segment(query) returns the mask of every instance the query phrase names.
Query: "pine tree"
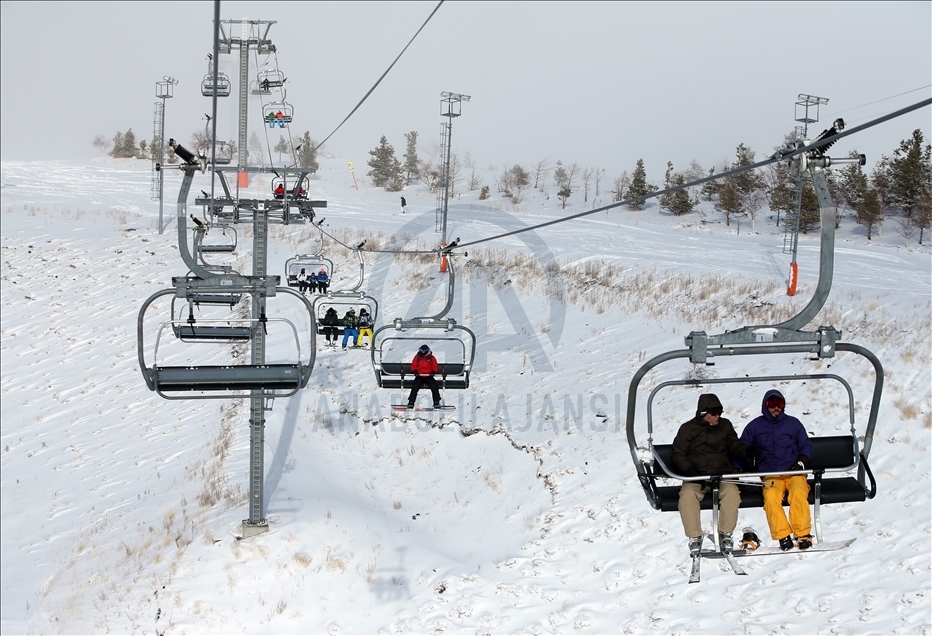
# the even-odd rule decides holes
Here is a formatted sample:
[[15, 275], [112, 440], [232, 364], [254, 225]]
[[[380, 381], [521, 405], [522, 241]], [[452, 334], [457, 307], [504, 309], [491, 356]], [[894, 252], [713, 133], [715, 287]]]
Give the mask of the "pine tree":
[[119, 157], [130, 158], [135, 157], [137, 150], [135, 136], [131, 128], [123, 135], [123, 141], [122, 148]]
[[883, 210], [878, 192], [873, 188], [868, 187], [864, 191], [860, 199], [855, 206], [858, 222], [867, 229], [867, 239], [871, 240], [874, 226], [879, 225], [883, 216]]
[[[646, 177], [646, 168], [645, 170], [643, 159], [639, 159], [636, 164], [636, 167], [632, 175], [631, 182], [625, 195], [626, 199], [638, 198], [649, 194], [654, 191], [647, 182]], [[632, 210], [642, 210], [644, 206], [643, 200], [629, 205]]]
[[557, 193], [557, 197], [561, 200], [562, 204], [562, 209], [565, 209], [565, 204], [568, 199], [572, 196], [572, 188], [568, 185], [563, 185]]
[[113, 146], [109, 154], [113, 157], [117, 158], [121, 157], [124, 145], [124, 137], [123, 132], [117, 131], [113, 138]]
[[305, 131], [302, 137], [298, 139], [299, 144], [296, 147], [296, 151], [298, 167], [307, 169], [314, 174], [319, 168], [319, 164], [317, 158], [317, 143], [309, 136], [309, 131]]
[[375, 186], [389, 189], [402, 184], [402, 167], [395, 154], [394, 148], [388, 143], [387, 138], [383, 134], [377, 147], [369, 152], [372, 158], [366, 164], [372, 169], [367, 173]]
[[[865, 193], [868, 188], [868, 181], [867, 176], [864, 172], [860, 163], [853, 163], [847, 165], [839, 171], [838, 182], [838, 186], [845, 201], [850, 208], [857, 210], [858, 205], [863, 199]], [[848, 155], [849, 158], [857, 158], [860, 156], [857, 150], [851, 150]]]
[[743, 204], [740, 196], [737, 190], [730, 180], [725, 179], [725, 182], [720, 184], [718, 195], [720, 199], [715, 204], [715, 209], [723, 213], [726, 219], [726, 225], [730, 226], [731, 217], [741, 214]]
[[[707, 201], [712, 201], [714, 197], [718, 195], [719, 185], [719, 181], [708, 181], [703, 184], [701, 190], [701, 196]], [[714, 176], [715, 172], [714, 166], [709, 169], [708, 177]]]
[[415, 130], [405, 134], [406, 144], [406, 151], [404, 157], [404, 171], [406, 184], [410, 185], [412, 181], [419, 178], [419, 162], [417, 154], [417, 140], [418, 134]]
[[923, 135], [920, 129], [915, 129], [910, 139], [901, 141], [900, 146], [894, 153], [890, 166], [890, 196], [892, 204], [903, 209], [904, 215], [911, 218], [915, 206], [920, 197], [927, 194], [932, 194], [932, 147], [927, 143], [923, 148]]
[[[684, 188], [669, 195], [668, 208], [675, 216], [681, 216], [689, 213], [693, 210], [694, 202], [687, 189]], [[686, 183], [684, 174], [678, 174], [672, 177], [671, 186], [680, 186]]]
[[279, 161], [282, 162], [282, 154], [289, 152], [289, 145], [284, 136], [280, 135], [280, 138], [276, 145], [274, 146], [273, 151], [279, 153]]
[[811, 177], [807, 177], [804, 181], [801, 202], [799, 225], [799, 230], [806, 235], [810, 230], [817, 229], [820, 225], [820, 207], [817, 195], [811, 181]]

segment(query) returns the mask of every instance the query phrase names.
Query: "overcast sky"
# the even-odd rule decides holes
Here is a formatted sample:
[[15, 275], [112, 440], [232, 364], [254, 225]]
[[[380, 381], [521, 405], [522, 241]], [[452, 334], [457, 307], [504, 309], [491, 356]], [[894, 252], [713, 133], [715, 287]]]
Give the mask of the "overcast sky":
[[[418, 131], [424, 152], [438, 146], [441, 91], [471, 95], [453, 126], [453, 150], [469, 153], [480, 167], [535, 163], [545, 158], [605, 168], [610, 179], [644, 158], [650, 180], [661, 182], [667, 160], [682, 170], [694, 159], [707, 167], [733, 158], [736, 145], [744, 142], [762, 158], [796, 125], [794, 107], [799, 92], [827, 97], [816, 133], [841, 115], [851, 127], [930, 96], [932, 74], [932, 2], [729, 3], [448, 2], [444, 4], [372, 96], [326, 145], [324, 150], [363, 165], [382, 134], [403, 155], [405, 131]], [[85, 159], [95, 155], [92, 138], [132, 128], [138, 139], [151, 139], [156, 81], [169, 74], [180, 81], [167, 105], [166, 134], [186, 143], [203, 124], [211, 102], [199, 93], [212, 45], [213, 2], [2, 2], [2, 110], [2, 160]], [[275, 20], [269, 35], [278, 48], [278, 64], [288, 77], [287, 100], [294, 108], [293, 136], [308, 132], [319, 141], [328, 135], [369, 89], [437, 5], [433, 2], [222, 2], [221, 18]], [[873, 163], [919, 127], [930, 140], [929, 107], [839, 144], [839, 155], [856, 146]], [[219, 110], [220, 138], [235, 139], [235, 98], [226, 98]], [[225, 54], [220, 69], [236, 79], [238, 58]], [[263, 135], [256, 96], [250, 99], [252, 128]]]

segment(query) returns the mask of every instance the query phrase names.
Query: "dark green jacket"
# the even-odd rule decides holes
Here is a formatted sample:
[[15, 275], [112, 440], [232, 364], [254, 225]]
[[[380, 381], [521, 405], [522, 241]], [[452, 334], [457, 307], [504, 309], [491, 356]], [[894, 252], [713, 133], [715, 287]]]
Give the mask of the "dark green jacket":
[[686, 475], [691, 467], [695, 468], [699, 475], [713, 475], [737, 472], [732, 465], [731, 459], [744, 458], [747, 446], [739, 440], [732, 424], [728, 419], [720, 418], [717, 426], [712, 426], [698, 416], [682, 424], [674, 440], [672, 453], [673, 469], [681, 475]]

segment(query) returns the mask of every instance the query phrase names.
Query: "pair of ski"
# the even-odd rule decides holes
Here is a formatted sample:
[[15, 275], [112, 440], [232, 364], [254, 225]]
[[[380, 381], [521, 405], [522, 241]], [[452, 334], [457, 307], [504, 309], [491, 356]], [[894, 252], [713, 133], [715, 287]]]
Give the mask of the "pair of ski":
[[[725, 558], [735, 575], [743, 575], [747, 574], [735, 560], [739, 557], [778, 555], [789, 555], [812, 552], [833, 551], [844, 549], [851, 545], [856, 540], [855, 538], [840, 541], [816, 543], [806, 550], [801, 550], [796, 547], [785, 551], [777, 547], [762, 547], [755, 549], [740, 549], [725, 553], [712, 550], [703, 551], [692, 557], [689, 583], [697, 583], [700, 579], [700, 562], [702, 557], [713, 559]], [[710, 535], [709, 540], [713, 540]]]
[[717, 552], [713, 550], [706, 550], [692, 556], [692, 560], [689, 581], [690, 584], [700, 582], [700, 565], [702, 557], [711, 558], [724, 558], [735, 575], [747, 575], [747, 572], [738, 564], [732, 551], [725, 551]]

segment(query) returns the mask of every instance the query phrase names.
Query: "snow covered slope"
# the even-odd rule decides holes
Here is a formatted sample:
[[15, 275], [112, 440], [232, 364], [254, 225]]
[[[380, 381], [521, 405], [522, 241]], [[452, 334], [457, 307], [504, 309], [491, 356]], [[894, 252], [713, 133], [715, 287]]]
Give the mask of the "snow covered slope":
[[[712, 210], [676, 219], [652, 206], [641, 212], [618, 210], [471, 248], [455, 262], [460, 281], [453, 313], [480, 336], [472, 389], [444, 394], [457, 411], [398, 419], [389, 412], [402, 393], [377, 389], [367, 351], [319, 351], [310, 386], [266, 414], [266, 499], [270, 533], [238, 540], [246, 512], [248, 404], [236, 401], [165, 401], [146, 389], [136, 362], [136, 315], [145, 299], [183, 273], [174, 222], [159, 236], [146, 162], [99, 160], [83, 163], [2, 163], [2, 331], [0, 389], [2, 496], [2, 574], [0, 621], [4, 633], [797, 633], [930, 633], [932, 368], [930, 249], [889, 236], [869, 242], [850, 219], [839, 229], [833, 292], [816, 324], [833, 324], [849, 340], [873, 350], [885, 364], [886, 386], [870, 461], [880, 489], [875, 500], [823, 508], [826, 539], [857, 538], [844, 552], [742, 560], [750, 576], [737, 578], [722, 563], [705, 561], [702, 584], [687, 586], [687, 553], [678, 516], [651, 510], [635, 476], [624, 435], [624, 407], [631, 375], [647, 358], [683, 346], [682, 337], [699, 328], [711, 333], [784, 319], [808, 302], [817, 271], [818, 235], [800, 237], [801, 288], [792, 300], [784, 295], [788, 256], [773, 221], [727, 228]], [[409, 213], [402, 216], [396, 194], [354, 186], [342, 159], [325, 158], [310, 197], [328, 200], [325, 229], [338, 237], [370, 239], [369, 245], [434, 244], [434, 196], [418, 185], [405, 189]], [[367, 291], [379, 299], [382, 321], [442, 306], [443, 282], [435, 262], [367, 254]], [[472, 191], [451, 205], [451, 235], [467, 242], [576, 211], [538, 196], [516, 207], [501, 199], [480, 202]], [[724, 360], [710, 370], [720, 377], [830, 369], [850, 380], [863, 422], [873, 380], [867, 367], [840, 357], [822, 363], [792, 358]], [[789, 409], [819, 435], [846, 430], [843, 402], [834, 392], [794, 382], [783, 386]], [[693, 414], [697, 390], [668, 391], [655, 407], [655, 441], [670, 442], [678, 424]], [[715, 388], [739, 430], [757, 413], [765, 386], [729, 385]], [[309, 228], [274, 227], [271, 272], [280, 273], [287, 258], [313, 247], [317, 239]], [[345, 281], [356, 277], [354, 257], [331, 241], [326, 246]], [[738, 526], [751, 525], [770, 543], [762, 510], [742, 510]], [[248, 272], [251, 231], [242, 227], [235, 263]], [[650, 385], [694, 371], [685, 364], [651, 374]], [[166, 217], [172, 219], [179, 178], [172, 174], [166, 187]], [[254, 183], [257, 197], [267, 190], [268, 180]]]

